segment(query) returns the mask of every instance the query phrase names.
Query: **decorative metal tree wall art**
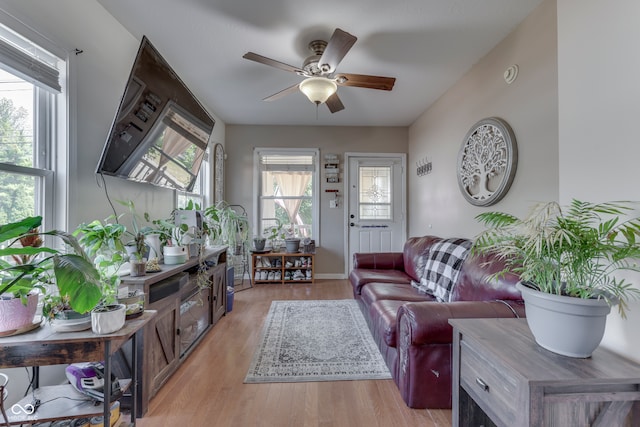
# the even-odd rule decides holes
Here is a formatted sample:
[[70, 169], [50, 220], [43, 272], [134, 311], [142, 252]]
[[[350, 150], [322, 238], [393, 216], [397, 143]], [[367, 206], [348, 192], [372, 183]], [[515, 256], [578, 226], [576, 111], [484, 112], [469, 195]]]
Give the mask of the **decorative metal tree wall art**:
[[517, 166], [517, 147], [515, 137], [511, 128], [504, 120], [494, 117], [481, 120], [472, 126], [465, 138], [458, 155], [457, 176], [460, 189], [467, 202], [477, 206], [489, 206], [495, 204], [506, 195], [514, 178]]

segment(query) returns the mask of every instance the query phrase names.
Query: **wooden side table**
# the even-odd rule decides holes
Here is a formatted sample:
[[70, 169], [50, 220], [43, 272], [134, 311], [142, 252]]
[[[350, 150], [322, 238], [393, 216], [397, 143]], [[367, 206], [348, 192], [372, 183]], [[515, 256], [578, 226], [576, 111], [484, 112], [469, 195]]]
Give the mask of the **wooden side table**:
[[[132, 395], [131, 426], [135, 426], [137, 409], [137, 388], [139, 365], [136, 342], [144, 326], [156, 315], [156, 311], [145, 311], [142, 316], [127, 321], [122, 329], [107, 335], [96, 335], [89, 331], [57, 333], [53, 331], [48, 323], [34, 331], [20, 335], [0, 338], [0, 368], [38, 366], [104, 360], [105, 378], [111, 378], [111, 356], [127, 341], [132, 340], [133, 352], [131, 366], [132, 378], [121, 380], [121, 386], [123, 390], [130, 386]], [[18, 425], [72, 418], [82, 418], [103, 415], [105, 426], [110, 424], [110, 406], [108, 398], [102, 406], [96, 406], [87, 398], [83, 401], [65, 399], [64, 397], [84, 398], [69, 385], [64, 385], [40, 387], [34, 390], [35, 397], [41, 400], [42, 404], [35, 412], [23, 411], [7, 411], [8, 425]], [[21, 409], [31, 402], [32, 397], [28, 396], [18, 402], [16, 408]], [[104, 396], [111, 396], [111, 381], [105, 381]], [[0, 425], [5, 420], [1, 418]]]
[[454, 327], [453, 364], [453, 398], [452, 417], [454, 426], [494, 425], [507, 427], [520, 426], [612, 426], [640, 425], [640, 366], [614, 353], [602, 348], [597, 349], [589, 359], [570, 358], [547, 351], [535, 343], [525, 319], [457, 319], [448, 321]]

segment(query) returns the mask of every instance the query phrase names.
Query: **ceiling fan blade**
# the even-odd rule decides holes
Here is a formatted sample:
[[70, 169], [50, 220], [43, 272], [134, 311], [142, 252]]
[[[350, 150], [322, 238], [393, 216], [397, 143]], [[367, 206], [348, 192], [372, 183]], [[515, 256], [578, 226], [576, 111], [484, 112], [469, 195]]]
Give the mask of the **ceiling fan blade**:
[[349, 74], [344, 73], [336, 75], [336, 83], [341, 86], [351, 86], [390, 91], [393, 87], [396, 79], [391, 77], [386, 77], [366, 75], [356, 74]]
[[285, 71], [292, 72], [296, 73], [300, 75], [304, 75], [305, 74], [304, 70], [300, 69], [299, 67], [295, 67], [275, 60], [252, 52], [249, 52], [242, 56], [245, 59], [251, 60], [256, 62], [274, 67]]
[[342, 110], [345, 108], [343, 104], [338, 96], [337, 92], [336, 92], [328, 98], [326, 102], [325, 102], [331, 113], [334, 113]]
[[263, 101], [272, 101], [280, 98], [290, 94], [298, 90], [298, 88], [299, 84], [295, 84], [274, 94], [263, 99]]
[[329, 41], [318, 63], [319, 68], [323, 73], [328, 74], [334, 72], [340, 62], [355, 43], [358, 38], [338, 28], [334, 32]]

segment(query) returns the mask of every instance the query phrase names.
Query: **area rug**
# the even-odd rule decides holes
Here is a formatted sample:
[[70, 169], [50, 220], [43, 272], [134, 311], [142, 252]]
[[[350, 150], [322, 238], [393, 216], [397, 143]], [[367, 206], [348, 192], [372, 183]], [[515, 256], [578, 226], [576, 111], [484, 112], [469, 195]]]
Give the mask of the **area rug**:
[[390, 379], [391, 375], [372, 337], [365, 320], [355, 300], [303, 300], [301, 301], [273, 301], [265, 321], [260, 340], [244, 382], [249, 383], [334, 381], [343, 380]]

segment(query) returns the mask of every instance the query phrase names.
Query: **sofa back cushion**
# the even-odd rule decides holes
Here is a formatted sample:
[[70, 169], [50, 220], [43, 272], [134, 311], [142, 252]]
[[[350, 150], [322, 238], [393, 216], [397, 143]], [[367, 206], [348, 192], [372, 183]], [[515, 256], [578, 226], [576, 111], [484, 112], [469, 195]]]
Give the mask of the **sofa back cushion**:
[[435, 236], [424, 236], [420, 237], [411, 237], [405, 242], [403, 252], [404, 272], [414, 281], [419, 282], [423, 275], [427, 256], [432, 245], [442, 239]]
[[515, 286], [519, 280], [519, 276], [509, 273], [496, 278], [489, 277], [504, 269], [504, 262], [495, 256], [491, 255], [470, 255], [464, 263], [461, 270], [456, 284], [451, 294], [450, 301], [479, 301], [502, 300], [523, 300], [520, 293]]
[[472, 245], [472, 241], [461, 238], [452, 238], [450, 239], [444, 239], [434, 243], [431, 247], [427, 256], [423, 275], [417, 287], [421, 291], [432, 295], [440, 302], [449, 302], [466, 258]]

